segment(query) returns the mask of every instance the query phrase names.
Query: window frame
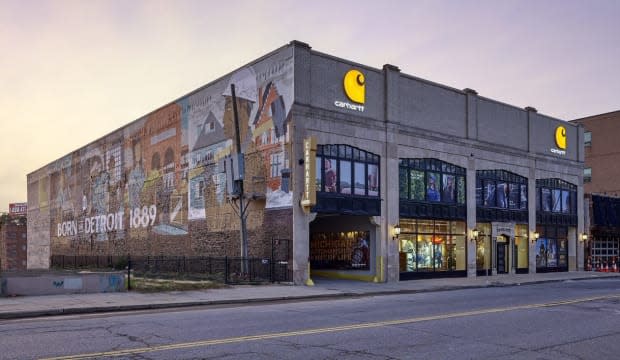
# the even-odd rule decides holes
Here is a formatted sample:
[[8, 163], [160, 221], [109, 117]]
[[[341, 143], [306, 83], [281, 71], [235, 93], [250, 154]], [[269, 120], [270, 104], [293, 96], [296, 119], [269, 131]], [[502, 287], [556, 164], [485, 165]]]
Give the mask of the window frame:
[[[577, 215], [577, 186], [560, 179], [553, 178], [551, 179], [536, 179], [536, 193], [537, 211], [543, 214], [566, 215]], [[551, 201], [549, 205], [548, 210], [544, 205], [543, 193], [549, 193]], [[559, 205], [557, 211], [553, 201], [555, 193], [559, 194]], [[569, 207], [568, 211], [564, 210], [565, 204]], [[564, 200], [566, 197], [567, 201]]]
[[[592, 168], [590, 167], [584, 167], [583, 174], [583, 181], [584, 183], [593, 181], [592, 180]], [[589, 173], [589, 175], [585, 174], [588, 173]]]
[[[317, 145], [316, 160], [320, 166], [317, 166], [317, 176], [315, 181], [317, 185], [317, 193], [335, 194], [339, 195], [348, 196], [379, 198], [381, 193], [380, 174], [380, 156], [359, 148], [344, 144], [324, 144]], [[336, 170], [335, 179], [335, 191], [326, 191], [326, 186], [325, 182], [327, 177], [325, 172], [327, 170], [325, 160], [330, 160], [330, 168]], [[355, 185], [356, 171], [356, 164], [363, 164], [364, 180], [365, 178], [363, 193], [360, 188], [356, 190]], [[349, 171], [348, 182], [349, 190], [343, 189], [341, 181], [341, 162], [347, 162]], [[371, 168], [376, 170], [374, 181], [370, 181], [369, 177], [372, 173]]]
[[[399, 161], [399, 199], [409, 201], [438, 204], [453, 205], [466, 205], [467, 201], [466, 168], [433, 158], [401, 158]], [[421, 178], [423, 182], [423, 199], [418, 197], [414, 196], [412, 183], [414, 176], [415, 173], [415, 178]], [[452, 181], [452, 196], [453, 200], [445, 199], [446, 184], [451, 177]], [[436, 188], [431, 188], [429, 179], [433, 179]], [[431, 192], [433, 197], [437, 196], [435, 200], [431, 199]], [[459, 185], [462, 180], [462, 190]], [[402, 193], [404, 188], [407, 193]]]
[[[527, 195], [529, 191], [528, 186], [528, 179], [520, 175], [504, 170], [476, 170], [476, 207], [516, 211], [526, 211], [528, 207], [528, 200]], [[488, 197], [483, 196], [490, 185], [494, 186], [493, 193], [494, 197], [491, 203], [487, 203]], [[520, 195], [512, 198], [517, 201], [511, 206], [510, 202], [511, 195], [511, 189], [517, 189]], [[504, 193], [504, 205], [500, 206], [499, 202], [500, 194], [499, 185], [503, 185]], [[525, 197], [521, 196], [524, 191]], [[505, 191], [507, 187], [508, 192]]]

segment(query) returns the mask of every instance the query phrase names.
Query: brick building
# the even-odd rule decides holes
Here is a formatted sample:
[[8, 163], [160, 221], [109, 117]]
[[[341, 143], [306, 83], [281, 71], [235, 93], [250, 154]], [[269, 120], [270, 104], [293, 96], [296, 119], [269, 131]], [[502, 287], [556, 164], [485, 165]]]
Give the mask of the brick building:
[[[248, 256], [269, 256], [272, 238], [292, 240], [291, 268], [295, 283], [305, 283], [311, 274], [371, 281], [394, 281], [429, 277], [466, 276], [563, 271], [582, 268], [583, 198], [583, 127], [538, 113], [533, 107], [519, 108], [481, 96], [471, 89], [459, 90], [401, 73], [393, 64], [376, 69], [315, 51], [306, 44], [294, 41], [37, 170], [28, 175], [28, 268], [47, 268], [51, 254], [107, 254], [236, 256], [240, 255], [239, 220], [233, 208], [234, 190], [230, 187], [231, 161], [240, 146], [244, 161], [243, 186], [248, 197]], [[235, 129], [232, 85], [234, 85], [239, 128]]]
[[594, 269], [617, 267], [619, 266], [618, 259], [620, 252], [620, 154], [617, 144], [617, 140], [614, 134], [620, 133], [620, 110], [591, 116], [570, 121], [584, 127], [584, 144], [585, 152], [584, 175], [584, 191], [587, 210], [586, 215], [586, 226], [589, 230], [589, 237], [586, 244], [586, 267]]
[[4, 214], [0, 220], [0, 270], [25, 270], [27, 266], [27, 235], [26, 218], [22, 216], [16, 217], [11, 217]]

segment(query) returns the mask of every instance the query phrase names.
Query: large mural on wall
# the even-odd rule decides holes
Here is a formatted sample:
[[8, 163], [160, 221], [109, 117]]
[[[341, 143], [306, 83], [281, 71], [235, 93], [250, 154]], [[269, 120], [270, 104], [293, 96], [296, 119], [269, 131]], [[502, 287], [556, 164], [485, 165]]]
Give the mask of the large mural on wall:
[[226, 158], [236, 154], [236, 143], [231, 84], [235, 84], [241, 148], [246, 160], [245, 184], [248, 191], [261, 195], [266, 209], [292, 207], [292, 194], [289, 183], [290, 165], [290, 143], [289, 128], [293, 98], [293, 61], [291, 49], [285, 49], [258, 63], [245, 67], [154, 112], [103, 138], [48, 165], [49, 191], [45, 181], [38, 181], [39, 207], [47, 206], [49, 201], [52, 231], [51, 236], [57, 244], [71, 246], [109, 241], [114, 242], [152, 235], [179, 236], [189, 234], [189, 221], [208, 220], [210, 214], [217, 214], [220, 224], [224, 206], [229, 211], [228, 199]]

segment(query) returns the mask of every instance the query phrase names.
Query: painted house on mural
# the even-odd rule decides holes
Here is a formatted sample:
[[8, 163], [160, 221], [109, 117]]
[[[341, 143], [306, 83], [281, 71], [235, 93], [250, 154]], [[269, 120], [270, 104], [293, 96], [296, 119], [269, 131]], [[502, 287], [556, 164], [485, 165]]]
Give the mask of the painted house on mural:
[[311, 50], [307, 44], [295, 41], [225, 76], [28, 175], [28, 268], [47, 268], [51, 254], [106, 254], [239, 256], [239, 219], [231, 205], [229, 158], [236, 156], [237, 149], [231, 85], [235, 85], [240, 145], [245, 167], [243, 185], [249, 201], [248, 229], [249, 257], [269, 257], [272, 238], [292, 240], [290, 266], [297, 284], [308, 282], [310, 274], [375, 281], [392, 281], [433, 277], [489, 275], [573, 270], [583, 268], [583, 183], [583, 127], [537, 113], [536, 108], [519, 108], [480, 96], [471, 89], [459, 90], [401, 73], [397, 67], [389, 65], [376, 69]]

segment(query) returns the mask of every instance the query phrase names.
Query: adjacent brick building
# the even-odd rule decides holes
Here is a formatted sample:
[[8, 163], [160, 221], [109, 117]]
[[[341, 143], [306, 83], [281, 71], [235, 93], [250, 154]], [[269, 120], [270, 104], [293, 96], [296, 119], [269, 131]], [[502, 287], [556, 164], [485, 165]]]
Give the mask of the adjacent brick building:
[[586, 243], [586, 267], [592, 269], [618, 268], [619, 264], [618, 258], [620, 254], [620, 148], [618, 147], [617, 136], [620, 132], [620, 110], [591, 116], [570, 121], [584, 127], [584, 146], [585, 152], [584, 175], [584, 191], [587, 210], [586, 225], [589, 230], [589, 237]]
[[16, 217], [2, 216], [0, 223], [0, 270], [25, 270], [27, 266], [27, 230], [25, 217]]

